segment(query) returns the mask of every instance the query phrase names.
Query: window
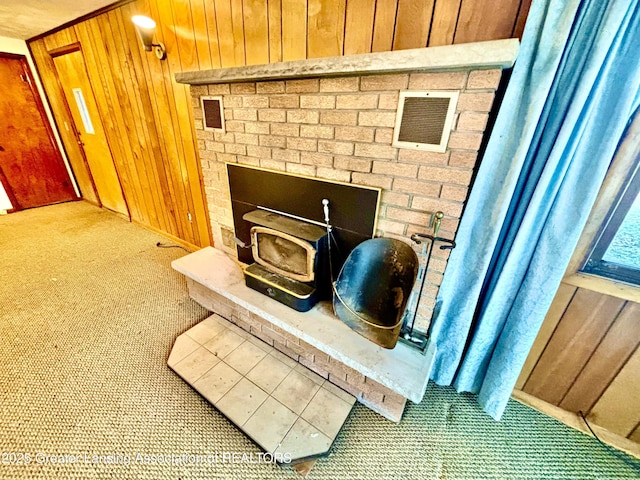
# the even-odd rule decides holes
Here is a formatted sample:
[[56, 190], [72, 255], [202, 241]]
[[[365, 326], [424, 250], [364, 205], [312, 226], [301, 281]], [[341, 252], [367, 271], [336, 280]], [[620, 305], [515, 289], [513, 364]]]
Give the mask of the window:
[[582, 272], [596, 275], [640, 286], [640, 161], [640, 156], [636, 160], [636, 166], [618, 197], [607, 217], [590, 253], [583, 267]]

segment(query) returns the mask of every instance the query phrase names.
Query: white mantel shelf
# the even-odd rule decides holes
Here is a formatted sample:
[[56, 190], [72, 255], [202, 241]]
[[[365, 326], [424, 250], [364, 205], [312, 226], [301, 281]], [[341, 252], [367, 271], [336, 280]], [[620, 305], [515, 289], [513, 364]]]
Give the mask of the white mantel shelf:
[[334, 315], [329, 304], [322, 302], [307, 312], [298, 312], [246, 286], [240, 264], [225, 253], [212, 247], [206, 247], [200, 250], [172, 262], [173, 268], [187, 277], [232, 301], [288, 332], [298, 337], [321, 351], [416, 403], [421, 401], [425, 393], [436, 349], [434, 344], [429, 344], [424, 354], [400, 342], [393, 350], [384, 349], [361, 336], [352, 330]]
[[221, 83], [263, 81], [302, 78], [373, 74], [383, 74], [424, 71], [446, 71], [473, 68], [509, 68], [513, 66], [519, 50], [519, 39], [506, 39], [490, 41], [423, 48], [300, 60], [293, 61], [176, 73], [176, 82], [193, 85], [203, 85]]

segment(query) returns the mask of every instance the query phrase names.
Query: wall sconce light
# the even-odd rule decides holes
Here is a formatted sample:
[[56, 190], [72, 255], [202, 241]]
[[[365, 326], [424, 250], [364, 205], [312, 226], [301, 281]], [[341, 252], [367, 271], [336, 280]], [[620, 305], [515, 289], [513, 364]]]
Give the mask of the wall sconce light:
[[149, 52], [153, 50], [157, 58], [161, 60], [166, 59], [166, 51], [165, 47], [161, 42], [153, 43], [153, 38], [156, 28], [156, 24], [154, 20], [148, 17], [141, 15], [136, 15], [131, 18], [145, 51]]

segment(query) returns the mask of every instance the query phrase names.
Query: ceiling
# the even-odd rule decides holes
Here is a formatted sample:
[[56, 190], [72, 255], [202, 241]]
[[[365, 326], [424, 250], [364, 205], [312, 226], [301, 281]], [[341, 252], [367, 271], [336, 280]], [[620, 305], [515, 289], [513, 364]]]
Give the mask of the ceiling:
[[114, 3], [114, 0], [0, 0], [0, 36], [25, 40], [46, 32], [87, 14]]

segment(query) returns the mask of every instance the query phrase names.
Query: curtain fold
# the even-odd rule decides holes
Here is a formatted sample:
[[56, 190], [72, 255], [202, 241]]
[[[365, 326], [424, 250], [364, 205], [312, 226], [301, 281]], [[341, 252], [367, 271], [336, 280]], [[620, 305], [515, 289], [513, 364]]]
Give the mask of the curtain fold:
[[454, 385], [458, 390], [478, 393], [479, 402], [490, 415], [497, 419], [501, 417], [525, 360], [560, 283], [617, 146], [633, 113], [640, 89], [640, 63], [637, 52], [640, 41], [640, 0], [533, 0], [519, 55], [456, 237], [457, 247], [452, 253], [439, 293], [430, 335], [439, 347], [431, 378], [440, 385]]

